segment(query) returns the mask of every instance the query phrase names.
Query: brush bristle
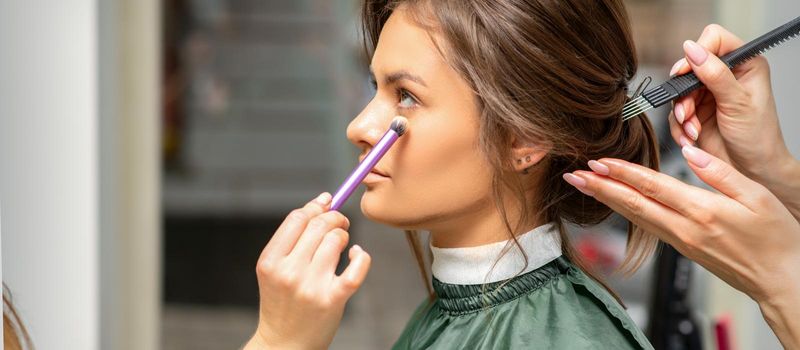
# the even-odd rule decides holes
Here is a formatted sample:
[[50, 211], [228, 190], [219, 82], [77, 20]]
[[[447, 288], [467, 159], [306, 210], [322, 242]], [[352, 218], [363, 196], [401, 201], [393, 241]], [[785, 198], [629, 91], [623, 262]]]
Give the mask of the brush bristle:
[[406, 132], [407, 128], [408, 122], [406, 118], [402, 116], [396, 116], [392, 121], [390, 128], [395, 131], [398, 135], [399, 136], [401, 136]]

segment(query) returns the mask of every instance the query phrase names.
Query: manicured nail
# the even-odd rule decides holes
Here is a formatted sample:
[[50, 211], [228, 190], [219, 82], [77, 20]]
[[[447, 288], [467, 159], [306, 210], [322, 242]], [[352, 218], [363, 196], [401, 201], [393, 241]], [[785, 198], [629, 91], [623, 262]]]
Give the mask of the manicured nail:
[[683, 59], [678, 60], [672, 67], [669, 74], [670, 76], [674, 76], [677, 72], [681, 70], [681, 69], [686, 63], [685, 58], [681, 58]]
[[677, 121], [679, 124], [683, 124], [683, 123], [685, 119], [685, 110], [681, 103], [676, 103], [674, 109], [675, 116]]
[[678, 142], [681, 147], [687, 146], [687, 145], [691, 146], [693, 142], [687, 138], [683, 135], [680, 135], [679, 138]]
[[707, 51], [701, 46], [695, 42], [690, 40], [685, 41], [683, 46], [689, 60], [691, 60], [693, 64], [697, 66], [701, 66], [706, 60], [708, 56]]
[[594, 160], [589, 160], [588, 165], [594, 172], [605, 176], [609, 175], [610, 171], [608, 167], [604, 164]]
[[363, 249], [357, 244], [356, 244], [352, 246], [352, 249], [355, 251], [359, 252], [363, 252]]
[[564, 180], [573, 186], [583, 193], [590, 196], [594, 196], [594, 193], [585, 188], [587, 184], [584, 179], [578, 176], [571, 173], [565, 173], [563, 176]]
[[682, 153], [687, 160], [699, 168], [704, 168], [709, 165], [712, 159], [710, 155], [704, 151], [696, 147], [689, 145], [682, 147]]
[[322, 192], [315, 200], [316, 202], [321, 205], [325, 205], [329, 203], [332, 198], [329, 192]]
[[691, 123], [686, 123], [685, 125], [684, 123], [684, 128], [689, 137], [694, 141], [698, 141], [699, 133], [696, 127]]

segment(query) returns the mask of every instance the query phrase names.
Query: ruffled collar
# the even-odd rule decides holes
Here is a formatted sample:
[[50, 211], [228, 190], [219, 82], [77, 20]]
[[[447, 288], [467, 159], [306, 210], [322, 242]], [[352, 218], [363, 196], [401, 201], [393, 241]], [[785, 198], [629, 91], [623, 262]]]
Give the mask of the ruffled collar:
[[[430, 246], [433, 257], [432, 266], [432, 273], [435, 278], [444, 283], [466, 285], [481, 284], [502, 281], [534, 270], [554, 260], [562, 255], [560, 235], [556, 227], [552, 222], [532, 229], [516, 238], [528, 259], [527, 267], [525, 263], [525, 258], [519, 248], [510, 240], [502, 241], [474, 247], [456, 248], [439, 248]], [[501, 258], [500, 255], [508, 244], [508, 250]]]

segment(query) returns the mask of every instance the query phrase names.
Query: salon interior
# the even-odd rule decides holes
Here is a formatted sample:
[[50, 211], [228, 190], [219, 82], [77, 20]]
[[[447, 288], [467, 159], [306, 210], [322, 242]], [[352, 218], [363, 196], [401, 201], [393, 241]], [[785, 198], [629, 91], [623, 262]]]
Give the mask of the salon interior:
[[[0, 228], [2, 235], [2, 281], [36, 349], [236, 349], [250, 337], [258, 321], [258, 289], [254, 268], [259, 254], [287, 213], [322, 191], [334, 191], [356, 163], [358, 152], [345, 136], [345, 128], [372, 95], [359, 35], [358, 0], [67, 0], [61, 1], [13, 0], [0, 3], [0, 193]], [[626, 220], [615, 215], [596, 227], [571, 228], [578, 251], [603, 273], [625, 302], [629, 314], [657, 349], [722, 349], [720, 341], [738, 349], [778, 349], [782, 348], [752, 301], [666, 245], [629, 279], [613, 272], [624, 255]], [[351, 220], [350, 239], [372, 254], [372, 268], [363, 286], [349, 302], [331, 349], [383, 349], [391, 347], [426, 291], [402, 231], [371, 222], [362, 215], [357, 200], [349, 200], [341, 210]], [[641, 67], [633, 85], [645, 80], [664, 81], [672, 64], [682, 56], [681, 42], [696, 38], [707, 24], [718, 23], [745, 39], [753, 38], [800, 13], [798, 0], [626, 0]], [[767, 53], [781, 122], [790, 151], [800, 156], [800, 118], [789, 114], [800, 109], [795, 93], [800, 45], [796, 42]], [[668, 133], [666, 107], [648, 113], [661, 139], [661, 171], [700, 187]]]

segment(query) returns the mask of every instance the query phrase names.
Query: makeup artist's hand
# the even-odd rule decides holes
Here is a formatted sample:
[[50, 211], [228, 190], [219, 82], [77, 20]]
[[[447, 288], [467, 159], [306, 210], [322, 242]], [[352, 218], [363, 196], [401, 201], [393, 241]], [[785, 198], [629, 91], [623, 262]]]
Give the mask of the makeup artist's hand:
[[701, 179], [719, 192], [717, 193], [689, 185], [671, 177], [641, 166], [617, 159], [604, 159], [588, 162], [593, 171], [578, 171], [564, 176], [565, 180], [586, 194], [594, 197], [642, 228], [671, 245], [685, 256], [697, 262], [735, 288], [745, 293], [758, 302], [765, 318], [786, 348], [800, 348], [800, 275], [796, 272], [800, 263], [800, 224], [777, 198], [762, 185], [749, 179], [725, 162], [693, 146], [684, 146], [682, 151], [692, 170]]
[[770, 82], [770, 71], [766, 58], [759, 56], [730, 70], [718, 57], [728, 53], [743, 45], [743, 41], [719, 25], [708, 25], [696, 43], [688, 40], [684, 44], [685, 58], [678, 61], [670, 74], [683, 74], [693, 71], [706, 86], [676, 101], [669, 119], [673, 138], [682, 146], [691, 140], [695, 141], [699, 147], [729, 163], [745, 175], [770, 189], [790, 210], [796, 218], [800, 218], [800, 162], [792, 157], [785, 144], [781, 132]]
[[341, 320], [345, 304], [361, 285], [368, 271], [371, 257], [356, 244], [349, 251], [350, 263], [341, 275], [336, 276], [335, 271], [341, 253], [347, 245], [349, 220], [337, 211], [329, 211], [331, 199], [330, 193], [324, 193], [300, 209], [293, 210], [286, 218], [262, 252], [256, 267], [260, 298], [260, 314], [258, 327], [255, 334], [246, 345], [244, 349], [327, 349], [332, 341]]

